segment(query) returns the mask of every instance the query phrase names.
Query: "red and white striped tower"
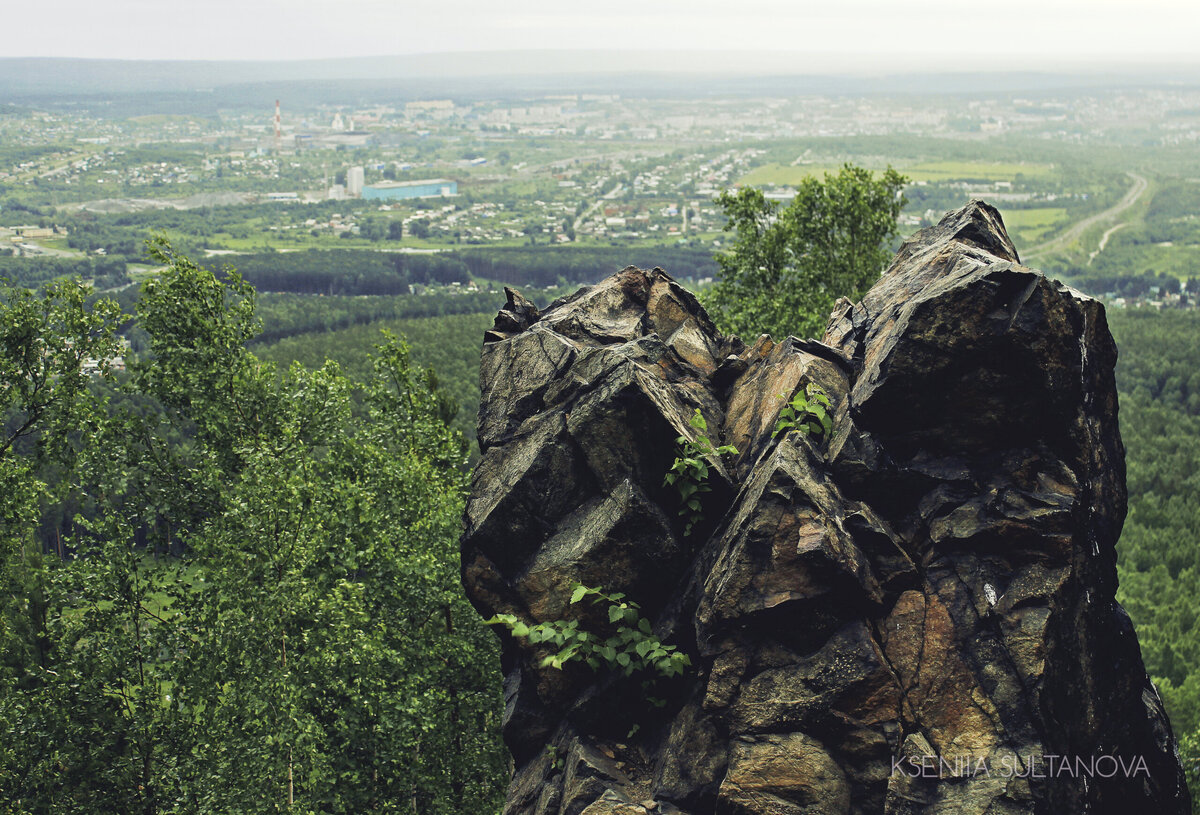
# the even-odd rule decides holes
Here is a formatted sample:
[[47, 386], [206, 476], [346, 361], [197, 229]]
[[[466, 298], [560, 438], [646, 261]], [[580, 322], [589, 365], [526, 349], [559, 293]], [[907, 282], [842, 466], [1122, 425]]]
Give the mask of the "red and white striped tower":
[[281, 148], [281, 122], [280, 103], [278, 98], [275, 103], [274, 126], [274, 147], [277, 153]]

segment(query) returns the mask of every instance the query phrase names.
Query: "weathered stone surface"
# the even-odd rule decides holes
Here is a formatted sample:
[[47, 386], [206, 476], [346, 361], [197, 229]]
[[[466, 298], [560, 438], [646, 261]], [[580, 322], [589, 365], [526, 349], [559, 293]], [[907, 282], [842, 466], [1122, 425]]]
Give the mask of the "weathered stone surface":
[[[540, 667], [540, 647], [504, 636], [505, 733], [516, 767], [506, 811], [515, 815], [906, 813], [1182, 814], [1191, 810], [1169, 724], [1143, 668], [1133, 628], [1116, 601], [1115, 545], [1125, 514], [1124, 466], [1113, 377], [1115, 350], [1100, 304], [1022, 265], [995, 209], [974, 202], [913, 237], [861, 303], [838, 302], [823, 341], [759, 338], [750, 346], [718, 333], [695, 299], [663, 272], [629, 269], [540, 311], [514, 290], [486, 338], [481, 369], [480, 460], [468, 502], [462, 544], [464, 585], [480, 613], [508, 612], [536, 622], [570, 617], [601, 630], [607, 621], [567, 599], [573, 581], [628, 593], [653, 622], [655, 633], [685, 650], [694, 664], [681, 679], [648, 683], [569, 664], [562, 672]], [[684, 537], [677, 494], [662, 483], [695, 408], [703, 414], [716, 444], [734, 444], [738, 455], [713, 460], [701, 523]], [[809, 383], [820, 384], [834, 403], [834, 436], [822, 444], [798, 432], [771, 436], [783, 402]], [[1092, 760], [1117, 755], [1138, 770], [1110, 775], [1054, 771], [1053, 757]]]
[[727, 774], [721, 787], [717, 808], [723, 813], [776, 813], [780, 815], [847, 815], [850, 811], [850, 785], [839, 764], [820, 742], [800, 731], [753, 738], [739, 738], [734, 744]]

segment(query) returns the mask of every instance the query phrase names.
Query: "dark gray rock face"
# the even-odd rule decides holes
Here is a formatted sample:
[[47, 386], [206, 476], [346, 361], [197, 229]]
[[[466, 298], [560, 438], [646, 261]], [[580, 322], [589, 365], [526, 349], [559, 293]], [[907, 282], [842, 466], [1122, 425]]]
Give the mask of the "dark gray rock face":
[[[1156, 691], [1146, 676], [1132, 625], [1116, 601], [1115, 545], [1125, 514], [1124, 461], [1113, 376], [1116, 351], [1100, 304], [1021, 265], [995, 209], [974, 202], [912, 238], [862, 303], [839, 302], [822, 342], [760, 338], [751, 346], [719, 334], [694, 297], [661, 271], [629, 269], [540, 311], [514, 291], [486, 339], [481, 367], [480, 462], [468, 501], [462, 547], [464, 585], [480, 614], [511, 613], [533, 622], [577, 618], [601, 631], [606, 623], [568, 600], [573, 582], [628, 593], [662, 637], [690, 655], [692, 667], [673, 680], [617, 675], [570, 662], [562, 671], [540, 667], [543, 647], [504, 635], [505, 735], [516, 762], [506, 812], [553, 815], [663, 813], [770, 815], [877, 813], [1180, 815], [1191, 811], [1174, 739]], [[740, 454], [712, 461], [701, 523], [684, 537], [678, 495], [662, 483], [697, 407], [718, 444], [733, 444]], [[784, 401], [811, 382], [828, 392], [835, 410], [833, 436], [824, 443], [797, 431], [771, 436]]]

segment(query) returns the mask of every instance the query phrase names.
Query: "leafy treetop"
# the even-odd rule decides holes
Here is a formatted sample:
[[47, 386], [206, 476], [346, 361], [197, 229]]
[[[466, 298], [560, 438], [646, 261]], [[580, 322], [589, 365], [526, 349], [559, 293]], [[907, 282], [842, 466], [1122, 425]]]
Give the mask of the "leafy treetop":
[[766, 199], [761, 189], [747, 187], [734, 192], [726, 191], [717, 199], [729, 220], [725, 229], [735, 234], [730, 250], [716, 256], [721, 269], [719, 279], [703, 300], [721, 330], [750, 337], [764, 332], [776, 336], [820, 336], [828, 315], [838, 297], [860, 298], [883, 270], [890, 256], [889, 243], [897, 234], [897, 218], [906, 201], [901, 192], [908, 179], [889, 167], [878, 178], [864, 168], [846, 164], [836, 175], [826, 174], [822, 181], [810, 176], [799, 185], [795, 198], [785, 207]]

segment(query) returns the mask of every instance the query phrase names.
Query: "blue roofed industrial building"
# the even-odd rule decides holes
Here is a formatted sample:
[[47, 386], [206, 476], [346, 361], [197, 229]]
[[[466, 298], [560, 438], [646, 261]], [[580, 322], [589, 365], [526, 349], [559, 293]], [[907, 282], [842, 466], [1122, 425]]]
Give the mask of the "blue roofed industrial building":
[[386, 181], [364, 186], [361, 194], [363, 199], [399, 200], [407, 199], [450, 196], [457, 195], [457, 182], [443, 179], [430, 179], [428, 180], [400, 181]]

